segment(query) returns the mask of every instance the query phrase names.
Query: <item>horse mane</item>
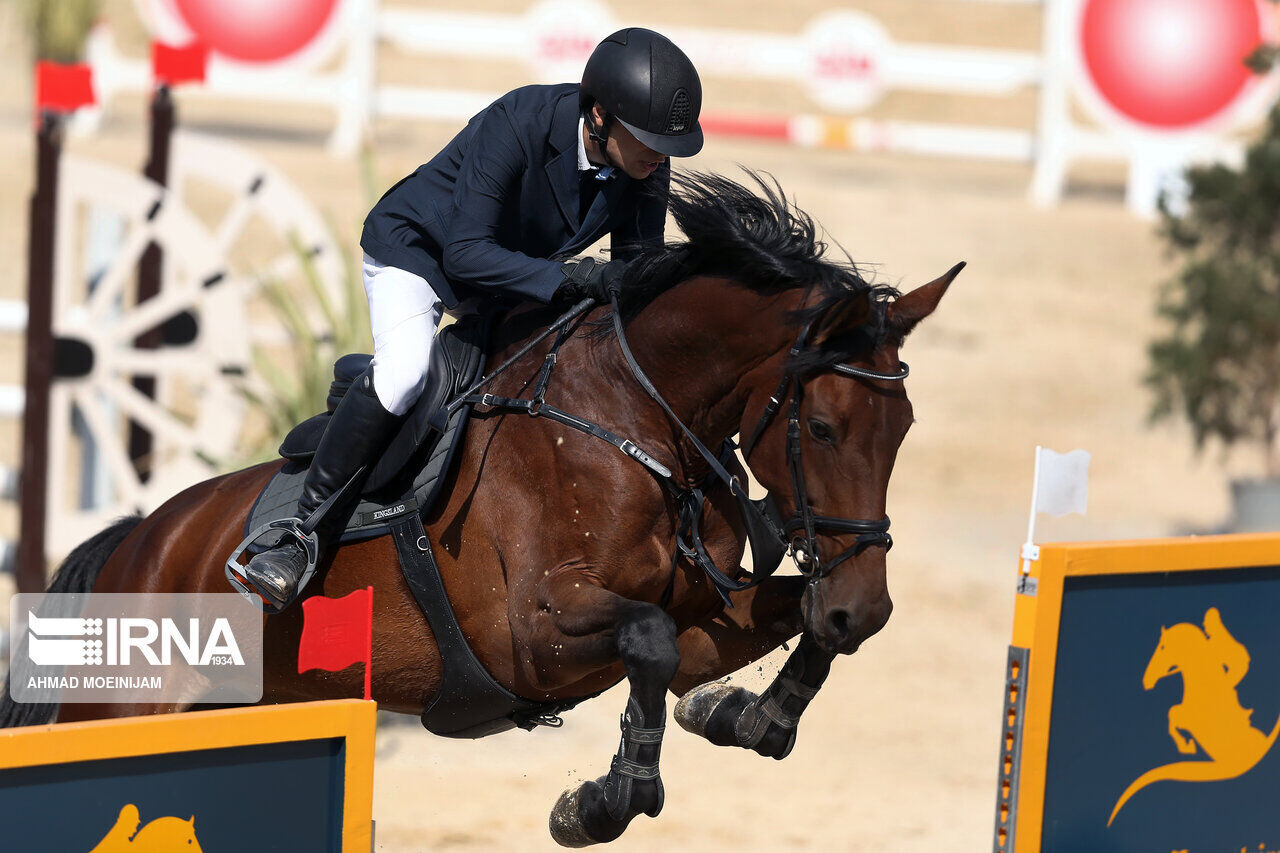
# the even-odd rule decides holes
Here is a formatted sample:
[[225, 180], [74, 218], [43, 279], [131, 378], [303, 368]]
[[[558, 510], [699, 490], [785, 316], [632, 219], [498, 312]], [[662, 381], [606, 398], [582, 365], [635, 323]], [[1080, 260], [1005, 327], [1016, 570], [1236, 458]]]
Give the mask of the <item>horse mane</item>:
[[[641, 249], [621, 279], [619, 305], [624, 323], [629, 321], [658, 296], [692, 277], [711, 276], [727, 278], [757, 292], [766, 293], [802, 288], [819, 294], [807, 307], [788, 313], [783, 320], [799, 329], [811, 324], [820, 345], [812, 345], [793, 360], [792, 368], [804, 374], [868, 353], [898, 333], [888, 325], [886, 305], [900, 294], [890, 286], [871, 283], [844, 250], [842, 259], [832, 259], [812, 217], [796, 206], [771, 175], [743, 168], [754, 188], [717, 174], [696, 172], [672, 173], [668, 208], [686, 239]], [[823, 319], [845, 311], [835, 311], [837, 306], [849, 306], [865, 317], [862, 323], [835, 336], [821, 335]], [[601, 335], [611, 333], [607, 320], [596, 328]]]

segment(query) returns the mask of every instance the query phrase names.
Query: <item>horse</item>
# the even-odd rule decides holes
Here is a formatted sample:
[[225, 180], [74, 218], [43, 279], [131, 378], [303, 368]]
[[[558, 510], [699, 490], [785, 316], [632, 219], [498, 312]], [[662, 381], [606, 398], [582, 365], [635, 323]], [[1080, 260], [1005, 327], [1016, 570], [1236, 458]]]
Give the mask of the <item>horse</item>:
[[[749, 172], [751, 186], [714, 174], [685, 174], [674, 179], [668, 206], [685, 239], [645, 248], [626, 269], [613, 304], [596, 306], [560, 347], [545, 401], [631, 438], [668, 471], [681, 494], [702, 493], [695, 515], [704, 561], [676, 548], [681, 505], [674, 492], [634, 459], [548, 418], [477, 406], [452, 471], [452, 487], [423, 520], [459, 625], [477, 658], [499, 684], [523, 698], [551, 702], [579, 700], [628, 680], [622, 743], [606, 775], [566, 791], [551, 810], [550, 831], [559, 844], [576, 847], [613, 840], [640, 814], [656, 817], [664, 804], [659, 762], [668, 690], [679, 698], [675, 715], [681, 726], [713, 742], [781, 759], [793, 748], [800, 716], [822, 686], [837, 655], [853, 653], [889, 620], [887, 487], [898, 449], [913, 419], [898, 349], [915, 326], [931, 314], [964, 264], [910, 293], [867, 281], [849, 256], [833, 260], [813, 221], [773, 182]], [[194, 485], [146, 517], [121, 520], [72, 552], [49, 589], [62, 592], [227, 592], [222, 563], [241, 538], [252, 501], [280, 465], [270, 462]], [[375, 586], [372, 696], [384, 710], [419, 715], [440, 687], [441, 661], [432, 632], [400, 572], [391, 536], [333, 548], [304, 595], [338, 596]], [[302, 607], [264, 617], [264, 703], [358, 696], [363, 678], [356, 670], [297, 673]], [[749, 520], [740, 499], [748, 470], [773, 497], [800, 574], [750, 578], [743, 566]], [[547, 307], [515, 308], [495, 329], [488, 365], [508, 360], [548, 325]], [[800, 635], [800, 640], [764, 694], [715, 682]], [[515, 398], [532, 386], [553, 343], [537, 345], [493, 381], [491, 393]], [[184, 711], [188, 704], [63, 704], [59, 721]], [[708, 476], [718, 463], [704, 452], [736, 435], [748, 436], [742, 456], [723, 456], [724, 476]], [[0, 724], [41, 723], [33, 706], [15, 707], [6, 694]]]
[[1142, 773], [1119, 797], [1107, 822], [1110, 826], [1125, 803], [1144, 787], [1159, 781], [1209, 782], [1237, 778], [1252, 769], [1267, 754], [1280, 734], [1279, 718], [1268, 735], [1252, 724], [1253, 709], [1246, 709], [1240, 703], [1237, 687], [1249, 670], [1249, 651], [1228, 632], [1216, 607], [1207, 609], [1202, 626], [1187, 622], [1162, 627], [1158, 643], [1143, 674], [1143, 690], [1152, 690], [1160, 680], [1175, 675], [1182, 675], [1183, 699], [1168, 710], [1168, 734], [1178, 752], [1187, 756], [1202, 752], [1207, 759], [1173, 762]]
[[194, 831], [194, 815], [185, 820], [175, 817], [160, 817], [141, 825], [138, 807], [131, 803], [122, 807], [116, 822], [100, 842], [89, 853], [129, 853], [180, 849], [188, 853], [203, 853]]

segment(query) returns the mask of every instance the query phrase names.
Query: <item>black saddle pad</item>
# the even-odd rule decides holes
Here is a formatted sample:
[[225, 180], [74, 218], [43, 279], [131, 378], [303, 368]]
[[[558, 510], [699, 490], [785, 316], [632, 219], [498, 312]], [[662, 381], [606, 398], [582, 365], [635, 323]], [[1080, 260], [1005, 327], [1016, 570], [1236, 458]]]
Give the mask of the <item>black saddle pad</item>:
[[[470, 414], [470, 406], [461, 406], [447, 421], [443, 435], [428, 427], [429, 417], [481, 377], [484, 367], [484, 356], [493, 315], [469, 315], [441, 329], [436, 338], [426, 389], [364, 483], [361, 500], [352, 508], [339, 542], [351, 542], [388, 533], [391, 519], [413, 509], [425, 515], [438, 498]], [[275, 520], [294, 516], [308, 467], [336, 405], [349, 386], [366, 369], [373, 356], [365, 354], [349, 354], [335, 362], [335, 376], [327, 403], [329, 410], [296, 426], [281, 444], [280, 453], [288, 461], [259, 494], [246, 525], [246, 533]], [[270, 535], [255, 543], [254, 552], [273, 546], [279, 537]]]

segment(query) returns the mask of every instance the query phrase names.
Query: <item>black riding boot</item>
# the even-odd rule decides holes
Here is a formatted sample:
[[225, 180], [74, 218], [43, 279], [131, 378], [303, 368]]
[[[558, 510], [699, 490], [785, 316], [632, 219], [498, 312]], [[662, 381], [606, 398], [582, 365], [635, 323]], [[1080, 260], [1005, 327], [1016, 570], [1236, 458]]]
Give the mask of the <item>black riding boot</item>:
[[[404, 418], [385, 411], [373, 388], [371, 367], [355, 381], [337, 406], [319, 444], [310, 466], [298, 504], [297, 518], [307, 523], [317, 509], [360, 472], [360, 479], [375, 462], [397, 430]], [[276, 546], [253, 557], [244, 569], [244, 574], [258, 593], [277, 610], [284, 608], [296, 597], [307, 563], [307, 555], [297, 539], [289, 535]], [[311, 525], [324, 548], [329, 530], [324, 521], [359, 494], [361, 483], [357, 481]]]

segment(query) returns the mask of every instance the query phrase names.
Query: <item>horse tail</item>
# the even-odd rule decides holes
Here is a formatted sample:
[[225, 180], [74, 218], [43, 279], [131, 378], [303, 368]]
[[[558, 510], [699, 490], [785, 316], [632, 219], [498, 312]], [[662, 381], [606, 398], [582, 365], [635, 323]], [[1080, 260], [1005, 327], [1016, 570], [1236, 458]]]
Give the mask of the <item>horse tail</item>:
[[1270, 749], [1280, 734], [1280, 719], [1278, 719], [1272, 731], [1267, 737], [1265, 745], [1257, 755], [1249, 756], [1242, 760], [1238, 756], [1234, 760], [1220, 761], [1209, 760], [1176, 762], [1155, 768], [1143, 774], [1126, 789], [1117, 802], [1108, 821], [1109, 826], [1123, 805], [1142, 788], [1159, 781], [1209, 782], [1236, 778], [1255, 766]]
[[1159, 781], [1212, 781], [1229, 778], [1235, 775], [1234, 768], [1228, 771], [1213, 760], [1175, 762], [1161, 766], [1146, 772], [1132, 783], [1119, 798], [1108, 820], [1108, 827], [1124, 804], [1142, 788]]
[[[78, 546], [71, 552], [58, 569], [46, 591], [50, 593], [86, 593], [91, 591], [107, 561], [121, 543], [142, 521], [141, 516], [129, 516], [118, 520]], [[50, 703], [17, 703], [12, 699], [7, 678], [3, 693], [0, 697], [0, 728], [36, 725], [51, 721], [57, 712], [57, 705]]]

